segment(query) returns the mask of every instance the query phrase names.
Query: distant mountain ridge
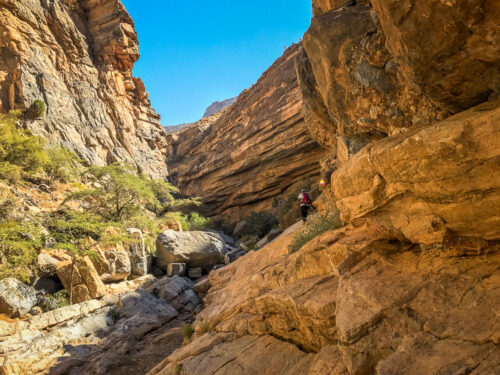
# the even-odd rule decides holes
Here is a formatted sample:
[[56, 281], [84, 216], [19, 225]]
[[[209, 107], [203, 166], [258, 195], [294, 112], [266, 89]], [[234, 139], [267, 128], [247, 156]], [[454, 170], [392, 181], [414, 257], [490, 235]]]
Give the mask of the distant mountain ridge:
[[236, 102], [237, 98], [238, 97], [234, 97], [234, 98], [227, 99], [222, 101], [216, 101], [209, 106], [206, 110], [203, 116], [203, 118], [208, 117], [231, 105]]
[[[209, 106], [206, 110], [202, 118], [204, 119], [213, 115], [228, 107], [236, 102], [237, 96], [233, 98], [228, 99], [221, 101], [216, 101]], [[168, 126], [163, 127], [167, 133], [176, 133], [182, 129], [194, 124], [196, 123], [185, 123], [176, 125]]]

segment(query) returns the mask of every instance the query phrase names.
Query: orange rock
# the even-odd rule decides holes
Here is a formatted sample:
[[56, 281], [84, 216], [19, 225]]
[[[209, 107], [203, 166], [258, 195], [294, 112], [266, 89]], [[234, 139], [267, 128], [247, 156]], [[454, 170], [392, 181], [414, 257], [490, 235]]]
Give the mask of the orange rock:
[[178, 221], [173, 221], [165, 223], [161, 230], [162, 232], [166, 230], [173, 230], [178, 232], [182, 232], [183, 231], [182, 226]]
[[444, 242], [450, 236], [469, 237], [490, 240], [500, 239], [500, 196], [497, 192], [500, 187], [500, 176], [498, 164], [500, 157], [500, 106], [496, 107], [499, 103], [488, 103], [459, 114], [439, 123], [398, 136], [380, 141], [361, 151], [335, 172], [332, 177], [332, 186], [337, 206], [341, 211], [343, 220], [357, 224], [370, 220], [398, 232], [414, 243], [432, 244]]
[[86, 255], [86, 257], [75, 258], [75, 265], [73, 271], [73, 280], [71, 284], [71, 278], [72, 261], [70, 260], [61, 261], [56, 265], [57, 269], [57, 273], [66, 290], [70, 290], [72, 284], [73, 290], [73, 303], [80, 303], [92, 299], [101, 297], [106, 294], [106, 289], [90, 259]]

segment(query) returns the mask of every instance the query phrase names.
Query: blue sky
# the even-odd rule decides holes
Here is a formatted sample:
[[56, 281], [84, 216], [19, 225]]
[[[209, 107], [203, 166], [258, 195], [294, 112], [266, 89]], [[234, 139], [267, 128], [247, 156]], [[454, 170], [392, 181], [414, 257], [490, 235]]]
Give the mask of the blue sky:
[[256, 0], [250, 1], [228, 0], [122, 0], [134, 20], [140, 43], [141, 57], [134, 70], [134, 74], [143, 79], [154, 108], [162, 115], [162, 125], [171, 125], [195, 121], [202, 117], [205, 108], [213, 102], [235, 96], [254, 83], [267, 68], [283, 53], [284, 47], [298, 41], [309, 26], [312, 15], [311, 0]]

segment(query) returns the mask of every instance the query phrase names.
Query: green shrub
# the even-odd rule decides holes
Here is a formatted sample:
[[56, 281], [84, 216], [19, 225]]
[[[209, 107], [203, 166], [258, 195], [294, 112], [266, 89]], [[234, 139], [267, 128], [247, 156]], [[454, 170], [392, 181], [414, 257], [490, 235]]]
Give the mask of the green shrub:
[[194, 198], [187, 198], [177, 199], [173, 200], [165, 205], [165, 210], [168, 212], [180, 212], [186, 215], [188, 215], [194, 212], [204, 216], [208, 214], [208, 208], [203, 203], [199, 197]]
[[260, 238], [267, 234], [273, 228], [278, 225], [278, 220], [274, 215], [266, 211], [261, 212], [253, 212], [243, 220], [248, 221], [248, 225], [243, 228], [242, 235], [252, 235], [256, 236]]
[[192, 325], [188, 323], [184, 323], [184, 324], [182, 327], [182, 333], [185, 339], [191, 339], [192, 336], [194, 332], [194, 329]]
[[27, 283], [32, 282], [36, 274], [38, 268], [37, 261], [38, 250], [42, 247], [42, 239], [41, 228], [34, 223], [9, 220], [0, 223], [0, 280], [9, 277], [13, 277]]
[[210, 219], [202, 216], [195, 212], [194, 212], [189, 215], [189, 216], [187, 221], [189, 225], [189, 230], [194, 231], [199, 230], [203, 230], [209, 228], [210, 224]]
[[47, 295], [42, 302], [41, 306], [45, 311], [54, 310], [69, 305], [69, 299], [67, 290], [64, 289], [57, 292], [53, 295]]
[[45, 223], [52, 236], [58, 244], [58, 247], [69, 250], [74, 250], [74, 248], [78, 242], [78, 240], [90, 237], [95, 240], [99, 240], [105, 229], [115, 223], [107, 221], [100, 216], [95, 214], [86, 212], [71, 211], [61, 211], [48, 218]]
[[251, 235], [245, 234], [247, 235], [242, 236], [241, 240], [249, 250], [255, 250], [256, 248], [256, 244], [258, 240], [258, 239], [255, 235]]
[[148, 185], [155, 197], [155, 199], [147, 204], [147, 208], [158, 215], [162, 213], [167, 210], [169, 204], [175, 200], [173, 194], [179, 192], [178, 188], [177, 188], [169, 183], [162, 180], [153, 179], [148, 181]]
[[1, 201], [0, 202], [0, 222], [6, 221], [9, 220], [17, 205], [16, 201], [15, 200], [10, 198], [7, 198]]
[[3, 163], [2, 170], [6, 173], [16, 173], [13, 168], [8, 166], [8, 164], [19, 167], [17, 171], [21, 171], [31, 174], [40, 171], [43, 165], [47, 163], [49, 159], [47, 154], [44, 148], [45, 142], [42, 138], [34, 136], [28, 131], [16, 127], [17, 115], [14, 113], [6, 115], [0, 115], [0, 163]]
[[211, 331], [211, 326], [207, 321], [200, 326], [200, 330], [199, 330], [201, 335], [202, 335]]
[[80, 161], [75, 153], [65, 148], [57, 146], [45, 149], [49, 158], [43, 166], [43, 169], [50, 180], [57, 180], [63, 182], [68, 182], [74, 179], [78, 174], [78, 169], [81, 162]]
[[64, 202], [75, 201], [85, 202], [91, 212], [102, 216], [109, 220], [114, 220], [119, 222], [142, 213], [145, 205], [157, 205], [158, 201], [147, 178], [143, 176], [137, 176], [129, 165], [114, 164], [109, 166], [89, 168], [87, 172], [96, 183], [97, 187], [83, 190], [69, 195]]
[[317, 236], [329, 230], [339, 228], [343, 225], [342, 221], [340, 219], [340, 214], [338, 210], [334, 212], [329, 212], [326, 217], [318, 213], [311, 215], [304, 227], [296, 232], [292, 239], [292, 242], [289, 249], [291, 253], [298, 251], [303, 246]]
[[36, 119], [41, 118], [45, 115], [46, 109], [46, 104], [41, 100], [35, 100], [32, 104], [25, 112], [25, 117], [29, 119]]
[[21, 167], [12, 164], [8, 162], [0, 162], [0, 179], [5, 180], [13, 184], [18, 184], [21, 182], [22, 178], [23, 171]]

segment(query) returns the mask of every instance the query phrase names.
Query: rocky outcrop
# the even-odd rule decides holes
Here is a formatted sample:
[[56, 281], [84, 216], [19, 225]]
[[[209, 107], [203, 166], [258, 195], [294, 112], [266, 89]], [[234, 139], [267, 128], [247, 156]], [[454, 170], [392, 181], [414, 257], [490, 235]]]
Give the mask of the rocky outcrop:
[[496, 103], [488, 103], [451, 117], [444, 121], [375, 143], [366, 147], [335, 172], [332, 177], [332, 187], [337, 205], [345, 221], [360, 223], [364, 220], [374, 220], [379, 224], [396, 230], [401, 235], [412, 242], [430, 245], [463, 237], [478, 240], [469, 245], [481, 247], [488, 245], [484, 240], [500, 239], [500, 218], [498, 214], [500, 207], [500, 177], [499, 173], [500, 159], [500, 101], [497, 108], [488, 109]]
[[226, 108], [236, 102], [237, 98], [237, 97], [233, 98], [232, 98], [221, 101], [217, 101], [211, 104], [206, 110], [203, 116], [203, 118], [205, 118], [210, 116]]
[[27, 286], [22, 282], [13, 278], [7, 278], [0, 281], [0, 314], [5, 314], [10, 317], [20, 317], [28, 313], [38, 302], [37, 292], [31, 287]]
[[141, 80], [132, 76], [132, 67], [139, 57], [137, 37], [132, 20], [119, 0], [81, 0], [77, 1], [63, 0], [44, 2], [1, 0], [0, 6], [0, 111], [28, 108], [36, 99], [45, 102], [47, 109], [44, 119], [26, 120], [23, 125], [52, 142], [61, 144], [74, 150], [90, 163], [97, 165], [115, 162], [127, 162], [153, 177], [165, 177], [167, 173], [164, 159], [165, 143], [164, 134], [157, 115], [151, 107], [144, 85]]
[[109, 294], [100, 299], [96, 299], [64, 307], [23, 320], [8, 322], [0, 321], [0, 373], [7, 375], [28, 374], [67, 374], [71, 373], [90, 374], [116, 374], [131, 373], [144, 374], [163, 358], [165, 351], [172, 351], [182, 344], [182, 335], [179, 327], [184, 319], [189, 320], [189, 314], [200, 302], [192, 288], [192, 281], [185, 279], [161, 279], [154, 282], [150, 276], [112, 286], [120, 294]]
[[58, 262], [56, 266], [57, 268], [57, 274], [65, 288], [67, 290], [72, 292], [72, 303], [78, 303], [83, 302], [88, 300], [103, 297], [106, 293], [106, 289], [101, 279], [92, 262], [88, 256], [73, 259], [74, 263], [71, 259]]
[[220, 117], [212, 122], [204, 121], [169, 136], [168, 164], [172, 180], [184, 194], [201, 197], [212, 209], [213, 214], [217, 215], [221, 214], [232, 219], [237, 219], [254, 210], [271, 208], [274, 199], [297, 181], [319, 175], [319, 167], [317, 162], [325, 153], [311, 137], [304, 123], [301, 112], [302, 101], [294, 69], [294, 63], [300, 46], [294, 45], [265, 72], [255, 85], [241, 94], [233, 105], [225, 110]]
[[293, 254], [289, 251], [297, 227], [292, 227], [270, 244], [209, 275], [210, 288], [206, 293], [204, 310], [197, 316], [195, 340], [168, 357], [149, 374], [192, 374], [273, 373], [297, 374], [378, 375], [493, 374], [500, 371], [500, 327], [497, 316], [500, 305], [500, 199], [500, 103], [498, 99], [498, 6], [488, 1], [402, 1], [382, 0], [342, 2], [315, 0], [313, 23], [304, 38], [297, 64], [305, 120], [314, 138], [330, 152], [320, 163], [330, 179], [319, 209], [337, 207], [346, 226], [318, 235]]
[[178, 232], [171, 230], [166, 230], [159, 235], [156, 242], [156, 264], [160, 267], [166, 270], [168, 265], [174, 263], [186, 263], [188, 267], [203, 267], [204, 271], [208, 273], [216, 264], [226, 264], [230, 261], [227, 254], [232, 248], [228, 246], [222, 237], [215, 233], [197, 231], [183, 232]]
[[500, 32], [499, 28], [500, 4], [496, 0], [449, 1], [427, 0], [409, 0], [402, 3], [396, 0], [372, 0], [373, 7], [377, 12], [386, 40], [388, 49], [402, 68], [403, 75], [413, 84], [419, 87], [424, 94], [450, 111], [455, 113], [471, 107], [488, 99], [490, 95], [500, 93]]
[[440, 116], [447, 117], [447, 112], [434, 104], [416, 88], [402, 78], [401, 68], [391, 54], [385, 49], [385, 36], [378, 26], [377, 14], [368, 5], [359, 5], [330, 11], [313, 19], [309, 29], [304, 36], [303, 47], [297, 66], [297, 70], [304, 99], [304, 116], [313, 136], [324, 146], [331, 150], [332, 158], [336, 158], [336, 163], [342, 163], [369, 142], [386, 136], [400, 133], [411, 127], [428, 124]]
[[[471, 374], [494, 373], [500, 369], [498, 344], [500, 328], [494, 321], [500, 301], [497, 275], [500, 268], [500, 253], [493, 246], [486, 251], [476, 251], [465, 256], [462, 248], [446, 247], [436, 250], [398, 240], [391, 231], [373, 224], [357, 228], [347, 227], [319, 236], [293, 255], [287, 252], [293, 232], [210, 275], [211, 288], [205, 298], [206, 308], [198, 315], [196, 324], [198, 336], [192, 343], [176, 352], [153, 370], [150, 374], [175, 374], [175, 369], [182, 368], [184, 374], [231, 374], [234, 362], [243, 368], [242, 374], [258, 368], [262, 374], [275, 374], [275, 369], [259, 367], [262, 359], [271, 353], [269, 361], [288, 369], [287, 374], [403, 374], [416, 373], [426, 375], [469, 368]], [[223, 351], [227, 361], [215, 361]], [[210, 327], [211, 333], [203, 333], [203, 327]], [[194, 368], [193, 363], [205, 363], [202, 367]], [[288, 351], [290, 355], [276, 355]], [[261, 347], [260, 340], [267, 343]]]

